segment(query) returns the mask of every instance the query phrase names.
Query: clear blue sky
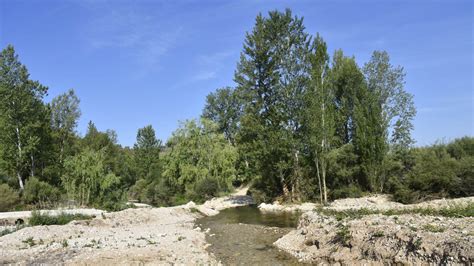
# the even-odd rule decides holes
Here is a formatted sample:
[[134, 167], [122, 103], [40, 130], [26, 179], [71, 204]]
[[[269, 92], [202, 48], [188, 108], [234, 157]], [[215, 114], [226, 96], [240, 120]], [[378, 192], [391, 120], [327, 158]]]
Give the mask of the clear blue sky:
[[252, 29], [256, 14], [290, 7], [296, 15], [304, 17], [308, 32], [312, 34], [319, 32], [327, 42], [331, 53], [340, 47], [349, 55], [354, 55], [361, 65], [366, 62], [374, 49], [388, 50], [394, 64], [404, 66], [407, 73], [406, 89], [414, 95], [418, 113], [416, 118], [414, 135], [418, 145], [426, 145], [443, 138], [447, 140], [464, 135], [474, 135], [473, 108], [473, 1], [446, 0], [442, 1], [246, 1], [66, 1], [38, 0], [22, 1], [0, 0], [0, 46], [14, 45], [21, 60], [29, 69], [31, 76], [50, 88], [46, 101], [70, 88], [74, 88], [81, 100], [82, 116], [77, 130], [84, 135], [88, 120], [92, 120], [100, 130], [113, 129], [117, 131], [119, 142], [124, 145], [134, 145], [137, 128], [152, 124], [159, 138], [166, 140], [178, 126], [178, 121], [198, 117], [203, 107], [206, 95], [217, 88], [234, 84], [233, 75], [246, 32]]

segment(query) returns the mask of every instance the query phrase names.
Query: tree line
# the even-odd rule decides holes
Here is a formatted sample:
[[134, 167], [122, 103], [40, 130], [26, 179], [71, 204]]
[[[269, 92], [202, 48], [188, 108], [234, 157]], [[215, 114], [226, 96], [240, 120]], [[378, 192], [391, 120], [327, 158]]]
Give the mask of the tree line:
[[386, 51], [374, 51], [369, 61], [359, 67], [354, 57], [337, 50], [330, 57], [325, 40], [318, 34], [314, 36], [307, 33], [302, 19], [285, 10], [269, 12], [267, 16], [257, 15], [252, 31], [247, 32], [234, 76], [235, 86], [218, 89], [208, 95], [200, 118], [183, 122], [165, 143], [157, 139], [153, 127], [149, 125], [138, 130], [135, 144], [132, 148], [119, 146], [114, 130], [100, 132], [91, 121], [84, 136], [79, 136], [76, 129], [80, 114], [80, 101], [73, 89], [56, 97], [49, 103], [43, 102], [48, 88], [30, 79], [27, 68], [20, 61], [12, 45], [7, 46], [0, 54], [0, 172], [0, 210], [53, 206], [71, 199], [78, 205], [100, 207], [114, 210], [124, 208], [128, 198], [160, 206], [180, 204], [189, 200], [200, 201], [232, 191], [233, 187], [243, 184], [251, 185], [250, 193], [258, 201], [317, 201], [324, 203], [336, 198], [361, 196], [366, 193], [391, 193], [396, 200], [407, 203], [434, 197], [474, 195], [474, 138], [464, 137], [447, 144], [438, 143], [428, 147], [415, 147], [411, 134], [416, 111], [412, 95], [405, 90], [405, 73], [402, 67], [392, 65]]

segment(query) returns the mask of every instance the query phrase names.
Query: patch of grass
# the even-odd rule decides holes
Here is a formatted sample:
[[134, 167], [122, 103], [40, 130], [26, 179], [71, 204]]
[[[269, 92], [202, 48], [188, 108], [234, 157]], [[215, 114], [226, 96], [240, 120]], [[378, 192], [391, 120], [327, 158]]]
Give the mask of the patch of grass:
[[351, 246], [350, 242], [352, 238], [352, 236], [350, 232], [349, 227], [346, 225], [339, 224], [338, 227], [338, 231], [337, 229], [336, 234], [333, 240], [335, 243], [339, 243], [344, 246], [350, 248]]
[[200, 212], [197, 208], [193, 207], [191, 209], [190, 207], [190, 212], [193, 213], [200, 213]]
[[9, 228], [5, 229], [1, 231], [0, 232], [0, 237], [1, 237], [8, 234], [12, 233], [16, 230], [12, 229], [7, 229]]
[[35, 242], [33, 237], [30, 237], [22, 241], [23, 243], [27, 244], [31, 247], [36, 245], [36, 242]]
[[415, 249], [416, 250], [420, 249], [421, 245], [422, 245], [422, 241], [421, 238], [417, 238], [414, 242], [413, 244]]
[[15, 226], [17, 227], [11, 228], [7, 228], [1, 231], [0, 232], [0, 237], [1, 237], [8, 234], [15, 232], [27, 226], [23, 224], [20, 225]]
[[427, 231], [435, 233], [444, 232], [445, 230], [445, 228], [431, 224], [427, 224], [423, 226], [423, 229]]
[[29, 223], [31, 226], [42, 225], [63, 225], [68, 223], [73, 220], [89, 220], [93, 218], [92, 216], [80, 214], [72, 214], [62, 213], [56, 216], [49, 215], [48, 213], [42, 213], [38, 211], [33, 211], [32, 214], [31, 218], [29, 219]]
[[382, 231], [379, 231], [375, 232], [372, 236], [377, 238], [382, 237], [384, 236], [384, 232]]
[[179, 236], [178, 239], [178, 241], [181, 241], [185, 239], [185, 237], [181, 236]]
[[154, 245], [158, 243], [156, 242], [151, 239], [146, 239], [146, 240], [149, 245]]
[[68, 247], [68, 242], [65, 238], [62, 242], [62, 247], [64, 248]]
[[451, 218], [474, 217], [474, 203], [471, 203], [464, 206], [452, 206], [448, 208], [443, 208], [439, 209], [429, 208], [401, 209], [396, 209], [384, 211], [378, 210], [361, 209], [355, 210], [348, 210], [340, 211], [321, 208], [316, 209], [315, 211], [324, 215], [331, 216], [335, 217], [338, 221], [345, 219], [358, 219], [363, 217], [367, 215], [380, 214], [388, 216], [396, 216], [406, 214], [417, 214], [427, 216], [441, 216]]

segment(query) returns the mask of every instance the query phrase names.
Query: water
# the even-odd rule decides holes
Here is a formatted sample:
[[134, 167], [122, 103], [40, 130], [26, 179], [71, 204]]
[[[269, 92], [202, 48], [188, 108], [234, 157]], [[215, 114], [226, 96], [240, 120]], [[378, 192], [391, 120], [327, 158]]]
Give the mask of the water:
[[279, 250], [272, 245], [275, 241], [296, 227], [299, 217], [299, 213], [262, 213], [256, 206], [246, 206], [244, 207], [232, 208], [221, 211], [217, 216], [205, 217], [198, 221], [199, 226], [204, 229], [210, 228], [210, 232], [205, 239], [212, 245], [207, 249], [216, 256], [216, 258], [226, 265], [294, 265], [299, 264], [297, 260], [285, 252]]

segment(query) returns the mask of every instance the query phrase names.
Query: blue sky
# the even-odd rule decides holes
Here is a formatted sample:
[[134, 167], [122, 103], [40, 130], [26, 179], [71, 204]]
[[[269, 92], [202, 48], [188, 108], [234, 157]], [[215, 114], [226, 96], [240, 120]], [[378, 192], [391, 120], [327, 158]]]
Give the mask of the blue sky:
[[361, 66], [375, 49], [388, 50], [393, 64], [403, 66], [407, 72], [406, 89], [414, 95], [418, 114], [415, 120], [414, 137], [419, 145], [431, 144], [438, 139], [448, 140], [465, 135], [474, 135], [473, 106], [473, 1], [448, 0], [440, 1], [261, 1], [74, 1], [31, 0], [27, 1], [0, 0], [0, 45], [2, 49], [8, 44], [13, 44], [22, 61], [28, 68], [32, 77], [50, 88], [47, 101], [73, 87], [81, 100], [82, 116], [77, 130], [84, 135], [88, 120], [92, 120], [100, 130], [115, 129], [121, 145], [134, 145], [137, 128], [152, 124], [159, 138], [166, 140], [182, 120], [199, 117], [204, 104], [206, 95], [217, 88], [234, 85], [233, 76], [246, 31], [250, 31], [259, 12], [266, 14], [269, 10], [291, 8], [296, 15], [304, 17], [307, 31], [312, 34], [319, 32], [327, 42], [331, 53], [341, 47], [347, 55], [354, 55]]

